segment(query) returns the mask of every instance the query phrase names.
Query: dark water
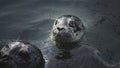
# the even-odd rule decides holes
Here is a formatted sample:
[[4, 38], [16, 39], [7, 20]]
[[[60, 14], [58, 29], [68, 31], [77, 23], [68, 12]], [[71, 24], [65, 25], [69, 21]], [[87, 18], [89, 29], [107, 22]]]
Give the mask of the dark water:
[[61, 15], [68, 14], [75, 15], [82, 19], [86, 28], [87, 33], [86, 34], [84, 38], [84, 42], [87, 44], [94, 46], [101, 50], [101, 51], [105, 56], [105, 57], [110, 59], [110, 61], [119, 61], [120, 59], [119, 49], [120, 47], [120, 4], [119, 5], [120, 1], [118, 0], [58, 0], [60, 1], [54, 0], [11, 0], [0, 0], [0, 40], [19, 39], [25, 40], [29, 40], [33, 43], [40, 47], [41, 47], [40, 43], [48, 37], [51, 28], [55, 18]]

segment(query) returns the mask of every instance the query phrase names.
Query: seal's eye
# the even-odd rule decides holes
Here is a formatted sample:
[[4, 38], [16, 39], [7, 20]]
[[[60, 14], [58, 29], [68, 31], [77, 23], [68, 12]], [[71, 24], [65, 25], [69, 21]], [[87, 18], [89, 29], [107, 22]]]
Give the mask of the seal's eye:
[[74, 21], [70, 21], [69, 26], [72, 27], [76, 27], [76, 22]]

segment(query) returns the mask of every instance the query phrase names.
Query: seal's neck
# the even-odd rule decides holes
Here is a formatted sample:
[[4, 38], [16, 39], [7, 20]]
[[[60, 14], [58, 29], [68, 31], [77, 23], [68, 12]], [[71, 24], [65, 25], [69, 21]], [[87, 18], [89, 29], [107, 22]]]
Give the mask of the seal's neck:
[[57, 48], [66, 50], [70, 50], [77, 47], [80, 47], [80, 42], [76, 42], [68, 43], [62, 43], [56, 42], [56, 44]]
[[55, 56], [57, 60], [58, 59], [62, 60], [65, 59], [63, 60], [68, 59], [72, 57], [71, 50], [75, 48], [80, 46], [80, 43], [79, 42], [69, 43], [62, 43], [54, 42], [56, 43], [55, 46], [62, 52], [60, 53], [59, 53]]

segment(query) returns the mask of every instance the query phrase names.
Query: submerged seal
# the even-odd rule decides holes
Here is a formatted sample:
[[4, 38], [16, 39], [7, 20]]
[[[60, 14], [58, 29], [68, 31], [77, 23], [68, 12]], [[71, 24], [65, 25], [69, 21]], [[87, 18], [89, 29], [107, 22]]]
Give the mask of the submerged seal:
[[48, 47], [44, 53], [45, 53], [45, 56], [48, 61], [46, 64], [46, 68], [110, 68], [115, 66], [117, 65], [113, 65], [109, 64], [102, 59], [102, 56], [101, 56], [99, 51], [95, 48], [91, 46], [82, 44], [80, 43], [82, 40], [83, 35], [84, 37], [85, 32], [85, 28], [82, 21], [81, 20], [81, 19], [75, 16], [71, 15], [64, 15], [59, 17], [55, 20], [50, 38], [52, 39], [49, 41], [53, 43], [49, 43], [45, 45], [49, 46], [52, 45], [51, 47]]
[[28, 42], [24, 41], [15, 41], [7, 43], [1, 50], [0, 53], [0, 67], [3, 68], [44, 68], [44, 64], [45, 64], [41, 51], [37, 47], [33, 45]]

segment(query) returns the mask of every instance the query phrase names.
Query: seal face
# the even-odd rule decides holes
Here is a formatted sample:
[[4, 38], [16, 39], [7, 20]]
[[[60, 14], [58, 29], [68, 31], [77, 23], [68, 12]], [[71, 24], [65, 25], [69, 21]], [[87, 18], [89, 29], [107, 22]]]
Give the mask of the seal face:
[[54, 39], [56, 42], [65, 43], [74, 42], [79, 41], [84, 34], [85, 33], [85, 29], [82, 22], [78, 17], [71, 15], [64, 15], [59, 17], [55, 20], [52, 31], [52, 36], [51, 36], [53, 41]]
[[27, 42], [23, 41], [13, 41], [15, 42], [11, 42], [6, 45], [1, 49], [0, 54], [0, 67], [5, 68], [44, 68], [44, 63], [45, 65], [44, 61], [41, 51], [36, 47], [33, 45]]

